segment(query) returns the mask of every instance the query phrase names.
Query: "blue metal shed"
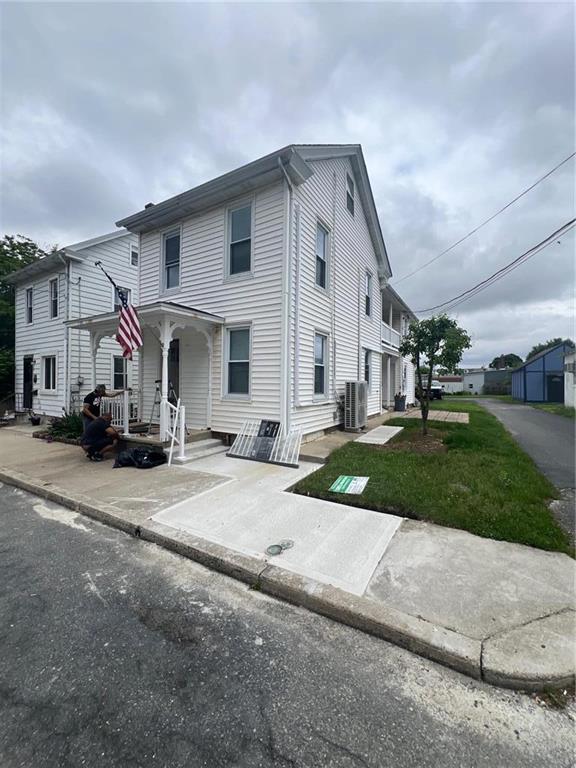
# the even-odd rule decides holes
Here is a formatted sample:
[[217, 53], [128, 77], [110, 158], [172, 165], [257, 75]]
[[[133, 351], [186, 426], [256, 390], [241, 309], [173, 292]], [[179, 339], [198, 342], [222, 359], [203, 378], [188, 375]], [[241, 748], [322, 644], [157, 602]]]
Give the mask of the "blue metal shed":
[[526, 402], [551, 402], [564, 403], [564, 355], [574, 349], [568, 344], [563, 342], [540, 353], [512, 372], [512, 398]]

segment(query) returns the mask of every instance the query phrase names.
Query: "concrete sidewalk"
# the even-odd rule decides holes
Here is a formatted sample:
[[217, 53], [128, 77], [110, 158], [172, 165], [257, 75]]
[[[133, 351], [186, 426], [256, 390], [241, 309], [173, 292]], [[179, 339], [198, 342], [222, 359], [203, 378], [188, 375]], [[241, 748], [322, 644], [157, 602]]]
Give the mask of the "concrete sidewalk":
[[[568, 685], [574, 677], [574, 563], [568, 556], [476, 537], [468, 533], [289, 494], [285, 492], [301, 475], [314, 470], [314, 465], [303, 465], [297, 470], [230, 459], [221, 454], [185, 466], [144, 471], [111, 468], [111, 461], [89, 464], [77, 448], [33, 439], [24, 433], [5, 428], [0, 431], [0, 479], [28, 490], [222, 571], [264, 591], [382, 637], [487, 682], [529, 690]], [[265, 547], [281, 538], [293, 540], [293, 547], [274, 559], [265, 555]]]

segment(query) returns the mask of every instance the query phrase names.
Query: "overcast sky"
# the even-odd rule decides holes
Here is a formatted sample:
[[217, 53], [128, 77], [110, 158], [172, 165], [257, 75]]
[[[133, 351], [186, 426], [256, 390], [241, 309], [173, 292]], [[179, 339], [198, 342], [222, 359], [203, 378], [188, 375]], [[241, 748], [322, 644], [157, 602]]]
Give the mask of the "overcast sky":
[[[113, 230], [115, 220], [290, 143], [362, 143], [394, 275], [392, 284], [472, 229], [574, 150], [574, 7], [568, 3], [332, 4], [135, 4], [4, 3], [1, 7], [1, 122], [3, 153], [0, 214], [3, 233], [23, 233], [42, 243], [63, 245]], [[473, 336], [473, 347], [463, 361], [468, 365], [487, 364], [496, 354], [514, 352], [524, 356], [532, 345], [551, 337], [573, 335], [574, 239], [573, 231], [495, 286], [458, 308], [458, 320]], [[415, 311], [458, 294], [541, 240], [574, 216], [574, 159], [479, 233], [426, 269], [395, 287]]]

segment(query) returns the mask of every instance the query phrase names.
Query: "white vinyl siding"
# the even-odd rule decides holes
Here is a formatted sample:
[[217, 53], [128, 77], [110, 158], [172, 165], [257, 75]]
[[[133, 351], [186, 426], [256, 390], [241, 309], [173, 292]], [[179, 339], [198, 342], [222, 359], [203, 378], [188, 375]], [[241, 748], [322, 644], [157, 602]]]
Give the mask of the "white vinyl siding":
[[[181, 220], [181, 264], [179, 289], [170, 294], [170, 301], [211, 313], [225, 319], [227, 327], [251, 326], [250, 398], [241, 400], [226, 395], [226, 330], [220, 326], [206, 332], [212, 343], [212, 365], [207, 375], [212, 384], [209, 394], [202, 402], [194, 402], [194, 410], [201, 421], [210, 395], [211, 416], [209, 426], [216, 432], [237, 432], [246, 419], [279, 419], [282, 294], [282, 271], [284, 263], [285, 211], [285, 191], [281, 182], [259, 189], [252, 197], [251, 274], [245, 273], [240, 278], [227, 275], [229, 211], [247, 205], [245, 196]], [[158, 278], [158, 271], [161, 258], [161, 232], [151, 232], [140, 235], [140, 303], [144, 304], [159, 300], [161, 293]], [[146, 334], [143, 355], [154, 355], [143, 367], [144, 389], [154, 394], [154, 381], [159, 375], [158, 341]], [[192, 356], [198, 354], [204, 367], [206, 359], [206, 342], [197, 342], [191, 351]], [[185, 399], [187, 418], [191, 403], [188, 394]], [[202, 378], [202, 389], [208, 386]], [[146, 419], [150, 412], [145, 407]]]
[[[378, 263], [360, 198], [349, 182], [353, 180], [352, 166], [346, 157], [330, 160], [308, 161], [314, 173], [305, 183], [295, 189], [293, 225], [294, 238], [292, 278], [293, 288], [291, 351], [292, 359], [292, 423], [303, 427], [304, 433], [308, 434], [337, 425], [340, 415], [337, 398], [343, 394], [345, 382], [364, 379], [365, 350], [370, 352], [370, 390], [368, 394], [368, 414], [381, 412], [381, 379], [382, 375], [380, 325], [372, 320], [381, 316], [381, 293], [374, 284], [378, 271]], [[329, 228], [329, 292], [319, 291], [315, 283], [316, 233], [319, 219]], [[314, 396], [314, 336], [321, 330], [327, 334], [327, 394], [324, 400]], [[366, 315], [366, 273], [373, 275], [371, 295], [370, 317]], [[347, 208], [347, 192], [354, 192], [354, 216]]]
[[57, 356], [47, 356], [42, 358], [42, 389], [47, 392], [56, 390], [57, 386]]
[[59, 314], [59, 282], [57, 277], [49, 281], [50, 305], [50, 318], [53, 319], [57, 318]]

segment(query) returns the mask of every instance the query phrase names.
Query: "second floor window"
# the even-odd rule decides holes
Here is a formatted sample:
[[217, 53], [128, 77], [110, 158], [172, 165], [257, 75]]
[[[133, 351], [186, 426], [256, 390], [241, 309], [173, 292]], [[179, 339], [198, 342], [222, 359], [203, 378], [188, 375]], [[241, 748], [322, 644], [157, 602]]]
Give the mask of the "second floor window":
[[354, 216], [355, 189], [354, 186], [354, 182], [352, 178], [347, 173], [346, 178], [346, 203], [348, 211]]
[[33, 322], [33, 288], [28, 288], [26, 291], [26, 322], [29, 324]]
[[132, 266], [138, 266], [139, 255], [139, 251], [137, 247], [135, 245], [131, 245], [130, 252], [130, 262]]
[[365, 314], [369, 317], [371, 314], [371, 305], [372, 283], [372, 275], [367, 272], [365, 276]]
[[164, 271], [163, 282], [164, 291], [179, 287], [180, 281], [180, 230], [175, 231], [164, 234], [163, 252]]
[[251, 271], [251, 262], [252, 240], [251, 234], [252, 226], [252, 206], [249, 204], [229, 211], [228, 228], [229, 226], [229, 254], [228, 271], [229, 275], [241, 274]]
[[316, 241], [316, 268], [315, 279], [316, 283], [319, 287], [326, 288], [327, 282], [327, 267], [328, 245], [328, 232], [322, 225], [318, 224], [317, 226]]
[[49, 285], [50, 301], [50, 318], [58, 318], [58, 279], [56, 278], [49, 281]]
[[[117, 292], [114, 288], [114, 311], [119, 312], [121, 307], [121, 303]], [[118, 286], [120, 291], [121, 291], [125, 294], [128, 304], [131, 304], [131, 289], [126, 288], [124, 287]]]

